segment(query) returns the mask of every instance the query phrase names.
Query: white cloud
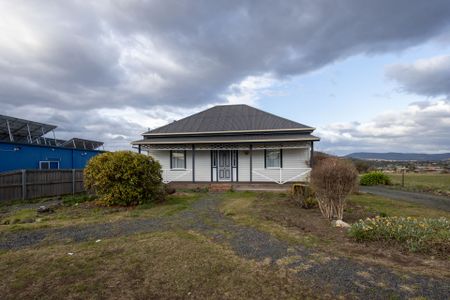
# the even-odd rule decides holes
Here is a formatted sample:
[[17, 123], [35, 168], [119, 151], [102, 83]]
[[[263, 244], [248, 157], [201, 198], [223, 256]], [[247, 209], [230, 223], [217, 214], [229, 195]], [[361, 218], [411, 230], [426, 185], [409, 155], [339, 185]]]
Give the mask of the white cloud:
[[239, 104], [256, 105], [257, 100], [259, 100], [262, 96], [271, 94], [271, 89], [279, 82], [273, 75], [269, 74], [265, 74], [260, 76], [249, 76], [237, 84], [233, 84], [228, 88], [228, 92], [221, 96], [230, 104]]
[[415, 152], [450, 152], [450, 100], [440, 100], [438, 101], [429, 101], [418, 103], [413, 103], [405, 109], [401, 111], [392, 111], [381, 114], [369, 121], [365, 122], [344, 123], [332, 124], [317, 129], [317, 134], [323, 139], [318, 146], [321, 150], [339, 154], [344, 154], [358, 149], [359, 151], [382, 152], [394, 151]]
[[431, 97], [440, 96], [450, 96], [450, 55], [444, 55], [418, 60], [411, 64], [397, 64], [389, 66], [386, 71], [387, 76], [398, 82], [403, 89], [408, 92]]

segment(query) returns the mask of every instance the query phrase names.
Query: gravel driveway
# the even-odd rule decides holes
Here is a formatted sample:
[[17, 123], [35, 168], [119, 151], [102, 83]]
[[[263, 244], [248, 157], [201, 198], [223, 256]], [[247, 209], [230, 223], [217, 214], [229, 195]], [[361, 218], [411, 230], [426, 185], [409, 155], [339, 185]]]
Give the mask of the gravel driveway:
[[193, 230], [202, 233], [216, 242], [225, 244], [231, 247], [236, 254], [244, 258], [259, 261], [267, 261], [294, 270], [302, 280], [316, 287], [319, 294], [323, 287], [330, 287], [336, 295], [343, 295], [347, 298], [376, 299], [383, 299], [395, 297], [406, 298], [422, 296], [428, 299], [447, 299], [450, 294], [450, 280], [437, 279], [426, 276], [411, 274], [398, 274], [388, 268], [359, 262], [343, 257], [331, 257], [319, 251], [299, 245], [293, 246], [267, 233], [254, 228], [240, 225], [219, 212], [220, 195], [208, 195], [203, 199], [195, 202], [191, 208], [169, 217], [148, 219], [139, 219], [122, 221], [110, 223], [68, 227], [56, 229], [40, 229], [24, 232], [0, 234], [0, 250], [13, 250], [34, 245], [69, 240], [75, 242], [94, 240], [101, 238], [113, 237], [142, 232], [163, 231], [175, 229]]
[[450, 197], [440, 196], [424, 193], [416, 192], [412, 192], [395, 189], [382, 186], [361, 186], [360, 191], [373, 194], [378, 195], [389, 198], [394, 199], [406, 201], [413, 202], [425, 205], [430, 207], [447, 211], [450, 211]]

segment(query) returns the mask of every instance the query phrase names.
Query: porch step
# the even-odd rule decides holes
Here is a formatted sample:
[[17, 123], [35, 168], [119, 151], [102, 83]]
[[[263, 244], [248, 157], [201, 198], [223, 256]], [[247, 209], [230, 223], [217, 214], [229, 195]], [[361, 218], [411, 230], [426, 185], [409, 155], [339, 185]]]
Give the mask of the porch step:
[[209, 190], [212, 192], [223, 192], [230, 191], [232, 188], [232, 184], [220, 183], [221, 184], [218, 183], [214, 184], [210, 184], [210, 186]]

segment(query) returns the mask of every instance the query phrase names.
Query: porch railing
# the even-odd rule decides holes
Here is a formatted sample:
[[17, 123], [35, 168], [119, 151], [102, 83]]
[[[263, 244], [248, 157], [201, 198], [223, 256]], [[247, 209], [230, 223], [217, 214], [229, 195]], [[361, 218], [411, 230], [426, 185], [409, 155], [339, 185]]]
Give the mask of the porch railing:
[[275, 182], [279, 184], [283, 184], [290, 181], [293, 181], [303, 176], [307, 176], [311, 172], [311, 168], [286, 168], [272, 169], [262, 168], [260, 169], [253, 169], [252, 172], [255, 175], [261, 176], [265, 179]]
[[[171, 169], [162, 169], [162, 178], [164, 183], [169, 183], [173, 181], [175, 181], [185, 176], [186, 176], [192, 172], [192, 169], [175, 170]], [[187, 178], [186, 181], [189, 181], [193, 178]]]

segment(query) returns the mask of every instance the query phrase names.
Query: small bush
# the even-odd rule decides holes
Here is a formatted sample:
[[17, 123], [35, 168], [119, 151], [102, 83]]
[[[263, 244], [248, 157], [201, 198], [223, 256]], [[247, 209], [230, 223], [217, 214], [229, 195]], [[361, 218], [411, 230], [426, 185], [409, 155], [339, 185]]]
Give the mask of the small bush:
[[109, 206], [114, 205], [127, 206], [163, 200], [165, 194], [164, 187], [161, 176], [161, 165], [151, 157], [129, 151], [121, 151], [100, 154], [92, 158], [88, 163], [84, 171], [84, 180], [86, 188], [94, 191], [100, 198], [98, 202], [103, 205]]
[[390, 185], [391, 181], [389, 176], [382, 172], [370, 172], [361, 176], [360, 181], [360, 185], [366, 186], [377, 185]]
[[419, 219], [408, 217], [387, 217], [385, 218], [377, 216], [377, 217], [359, 221], [351, 226], [348, 234], [358, 242], [371, 241], [381, 241], [393, 244], [411, 252], [417, 252], [448, 255], [450, 252], [450, 221], [445, 218], [434, 219], [430, 218]]
[[311, 184], [314, 190], [322, 215], [330, 220], [334, 218], [342, 220], [345, 206], [346, 198], [355, 188], [357, 181], [357, 171], [351, 162], [346, 160], [331, 157], [322, 160], [313, 169], [311, 173]]
[[292, 185], [292, 189], [289, 194], [290, 199], [297, 205], [301, 207], [306, 209], [315, 207], [318, 204], [313, 191], [309, 186], [297, 184]]

